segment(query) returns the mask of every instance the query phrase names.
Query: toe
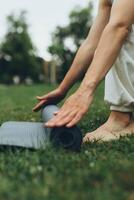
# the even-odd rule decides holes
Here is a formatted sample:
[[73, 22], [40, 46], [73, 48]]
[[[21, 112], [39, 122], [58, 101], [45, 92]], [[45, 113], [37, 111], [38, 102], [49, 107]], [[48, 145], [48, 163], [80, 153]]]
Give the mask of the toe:
[[89, 133], [87, 133], [83, 139], [83, 143], [92, 142], [95, 140], [94, 135], [93, 137], [93, 132]]
[[118, 138], [128, 136], [134, 134], [134, 122], [133, 122], [129, 124], [126, 128], [121, 131], [120, 131], [115, 134], [117, 138], [118, 136]]

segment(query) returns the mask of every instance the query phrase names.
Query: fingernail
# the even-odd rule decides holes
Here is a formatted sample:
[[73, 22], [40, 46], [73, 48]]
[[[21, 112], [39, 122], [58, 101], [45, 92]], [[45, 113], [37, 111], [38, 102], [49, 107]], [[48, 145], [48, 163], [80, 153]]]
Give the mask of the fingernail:
[[66, 125], [67, 128], [71, 127], [69, 126], [71, 125]]
[[49, 122], [44, 125], [51, 126], [54, 124]]

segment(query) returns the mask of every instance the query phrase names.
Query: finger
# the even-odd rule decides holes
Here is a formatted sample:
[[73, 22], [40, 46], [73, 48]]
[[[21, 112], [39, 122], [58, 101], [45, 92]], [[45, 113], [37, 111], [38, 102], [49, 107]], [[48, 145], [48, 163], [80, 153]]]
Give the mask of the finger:
[[[63, 119], [64, 121], [65, 117], [69, 117], [68, 112], [66, 112], [66, 116], [65, 114], [63, 118], [63, 115], [58, 115], [60, 116], [57, 115], [54, 117], [44, 125], [47, 127], [51, 127], [60, 126], [66, 125], [63, 123]], [[70, 112], [70, 114], [71, 114], [71, 113]]]
[[75, 125], [79, 122], [82, 117], [82, 115], [81, 114], [77, 114], [72, 120], [72, 121], [67, 124], [66, 127], [69, 128]]
[[62, 106], [59, 110], [54, 112], [55, 113], [59, 115], [63, 113], [64, 110], [65, 112], [65, 108]]
[[54, 113], [55, 116], [48, 122], [50, 123], [57, 122], [58, 119], [58, 121], [63, 117], [63, 113], [65, 117], [66, 115], [68, 114], [64, 113], [66, 111], [62, 112], [62, 114], [60, 110], [55, 112]]
[[45, 100], [40, 101], [32, 110], [35, 111], [37, 111], [41, 109], [43, 105], [46, 105], [44, 104], [48, 101]]
[[59, 111], [56, 111], [52, 114], [57, 115]]
[[72, 113], [72, 111], [66, 110], [65, 110], [61, 112], [59, 110], [58, 114], [55, 116], [56, 117], [52, 119], [52, 123], [53, 122], [56, 124], [60, 122]]
[[46, 96], [48, 95], [45, 95], [41, 96], [37, 96], [35, 97], [39, 100], [42, 100], [48, 97]]
[[[50, 120], [43, 125], [48, 128], [52, 128], [56, 125], [54, 125], [54, 121], [52, 119]], [[54, 118], [55, 118], [55, 117], [54, 116]]]
[[73, 119], [76, 114], [76, 110], [75, 112], [73, 112], [68, 115], [64, 118], [63, 118], [60, 120], [56, 122], [55, 121], [55, 126], [58, 127], [59, 127], [63, 126], [67, 124]]
[[53, 113], [55, 116], [47, 122], [46, 123], [46, 124], [49, 123], [53, 122], [53, 119], [54, 121], [56, 117], [57, 119], [57, 116], [60, 110], [59, 110], [57, 111], [56, 111]]
[[52, 119], [45, 123], [45, 126], [51, 128], [55, 127], [56, 122], [57, 118], [57, 115], [52, 118]]
[[63, 105], [60, 109], [57, 114], [58, 117], [67, 117], [65, 116], [69, 114], [73, 111], [75, 110], [73, 108], [73, 110], [67, 107], [68, 106]]

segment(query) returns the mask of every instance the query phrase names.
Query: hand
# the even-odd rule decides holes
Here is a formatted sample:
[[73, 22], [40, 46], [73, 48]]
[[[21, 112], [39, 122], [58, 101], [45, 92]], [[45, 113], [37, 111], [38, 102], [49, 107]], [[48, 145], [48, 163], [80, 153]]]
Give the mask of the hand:
[[43, 96], [39, 96], [35, 97], [39, 100], [39, 102], [33, 109], [33, 111], [38, 111], [43, 107], [49, 104], [56, 104], [60, 102], [66, 95], [65, 91], [64, 93], [60, 88], [58, 88], [49, 93]]
[[79, 122], [84, 115], [88, 110], [88, 109], [91, 104], [93, 99], [93, 95], [89, 95], [89, 91], [82, 90], [80, 91], [78, 90], [77, 92], [72, 95], [66, 100], [64, 104], [61, 108], [60, 110], [55, 113], [55, 117], [45, 124], [46, 127], [51, 127], [49, 128], [56, 127], [64, 126], [68, 127], [68, 128], [73, 126]]

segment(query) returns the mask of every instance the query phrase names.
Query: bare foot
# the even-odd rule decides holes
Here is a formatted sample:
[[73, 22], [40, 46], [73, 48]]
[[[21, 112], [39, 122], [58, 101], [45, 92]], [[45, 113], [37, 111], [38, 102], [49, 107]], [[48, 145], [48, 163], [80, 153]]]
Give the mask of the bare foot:
[[126, 128], [121, 131], [115, 133], [116, 137], [120, 137], [127, 136], [134, 134], [134, 121], [130, 123]]
[[107, 141], [112, 140], [119, 139], [120, 136], [124, 136], [128, 134], [132, 134], [133, 131], [134, 133], [134, 122], [132, 120], [132, 115], [131, 113], [127, 113], [112, 111], [106, 123], [104, 124], [100, 127], [94, 131], [86, 134], [84, 138], [83, 139], [83, 143], [87, 142], [100, 141]]

